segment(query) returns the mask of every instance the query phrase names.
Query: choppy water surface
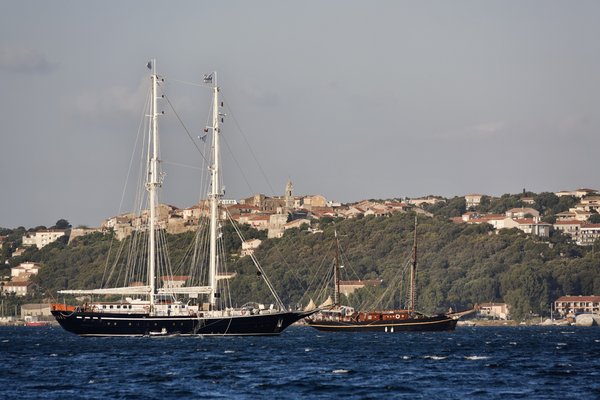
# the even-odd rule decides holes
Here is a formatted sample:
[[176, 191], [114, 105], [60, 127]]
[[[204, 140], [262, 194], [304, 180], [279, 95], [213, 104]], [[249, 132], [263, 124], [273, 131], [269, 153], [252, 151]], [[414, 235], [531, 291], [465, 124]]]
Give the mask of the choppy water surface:
[[294, 398], [395, 399], [479, 398], [486, 399], [591, 399], [600, 398], [600, 328], [551, 327], [459, 328], [453, 333], [410, 333], [382, 334], [321, 333], [308, 327], [291, 327], [278, 337], [80, 338], [57, 328], [0, 327], [0, 398], [28, 399], [33, 398], [55, 399], [76, 398], [105, 399], [171, 398], [230, 399]]

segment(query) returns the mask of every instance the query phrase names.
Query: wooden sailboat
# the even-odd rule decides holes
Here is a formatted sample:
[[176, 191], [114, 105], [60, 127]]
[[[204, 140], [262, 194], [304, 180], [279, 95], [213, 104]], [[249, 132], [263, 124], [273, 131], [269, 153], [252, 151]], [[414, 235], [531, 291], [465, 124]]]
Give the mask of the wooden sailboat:
[[305, 322], [310, 326], [321, 331], [338, 332], [367, 332], [371, 331], [380, 332], [435, 331], [451, 331], [455, 329], [458, 319], [466, 313], [452, 313], [429, 316], [415, 310], [416, 298], [417, 239], [416, 230], [418, 220], [415, 216], [415, 230], [410, 277], [409, 303], [407, 309], [387, 309], [362, 311], [340, 304], [340, 285], [339, 240], [336, 233], [336, 258], [334, 274], [334, 298], [332, 307], [324, 307], [318, 312], [306, 318]]
[[212, 130], [212, 163], [210, 167], [211, 185], [208, 201], [210, 205], [210, 235], [207, 282], [206, 286], [185, 286], [159, 285], [157, 264], [164, 260], [166, 252], [159, 250], [165, 243], [156, 236], [160, 229], [157, 222], [157, 191], [161, 187], [163, 174], [159, 170], [159, 142], [157, 101], [159, 97], [157, 90], [159, 83], [164, 80], [156, 74], [156, 63], [154, 59], [148, 66], [152, 71], [151, 78], [152, 86], [149, 117], [150, 122], [147, 163], [147, 176], [145, 186], [148, 193], [148, 243], [144, 246], [147, 250], [143, 259], [146, 264], [146, 283], [120, 287], [80, 290], [61, 290], [60, 294], [97, 297], [111, 296], [113, 301], [93, 300], [77, 307], [54, 303], [52, 313], [60, 325], [67, 331], [83, 336], [158, 336], [181, 335], [278, 335], [291, 324], [311, 314], [310, 312], [287, 310], [259, 264], [253, 257], [257, 268], [275, 299], [275, 304], [268, 306], [254, 304], [236, 308], [223, 301], [224, 288], [219, 285], [219, 273], [222, 260], [219, 256], [218, 242], [223, 234], [220, 219], [220, 205], [223, 194], [220, 173], [220, 123], [223, 115], [220, 111], [219, 92], [215, 74], [205, 76], [205, 83], [213, 90], [212, 121], [205, 131]]

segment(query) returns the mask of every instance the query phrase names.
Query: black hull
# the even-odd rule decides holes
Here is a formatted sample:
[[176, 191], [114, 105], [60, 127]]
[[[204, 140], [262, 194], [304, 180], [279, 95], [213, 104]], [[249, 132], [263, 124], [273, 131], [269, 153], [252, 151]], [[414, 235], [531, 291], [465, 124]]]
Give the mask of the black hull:
[[437, 315], [439, 316], [415, 318], [398, 321], [350, 321], [328, 320], [313, 320], [308, 317], [306, 321], [308, 325], [320, 331], [335, 332], [416, 332], [453, 331], [457, 325], [457, 320], [444, 315]]
[[207, 318], [201, 318], [189, 316], [152, 316], [145, 314], [129, 314], [58, 311], [51, 312], [63, 329], [81, 336], [159, 336], [182, 335], [277, 335], [292, 324], [310, 314], [305, 312], [286, 312], [258, 315], [213, 317]]

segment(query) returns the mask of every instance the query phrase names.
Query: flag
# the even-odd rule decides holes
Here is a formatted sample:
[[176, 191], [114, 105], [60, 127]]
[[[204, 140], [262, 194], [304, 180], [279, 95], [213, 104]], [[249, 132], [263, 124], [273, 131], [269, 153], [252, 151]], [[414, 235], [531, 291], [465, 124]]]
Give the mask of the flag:
[[147, 67], [148, 69], [152, 69], [152, 62], [150, 61], [147, 62]]
[[204, 83], [212, 83], [213, 81], [212, 73], [210, 74], [205, 74], [204, 77]]

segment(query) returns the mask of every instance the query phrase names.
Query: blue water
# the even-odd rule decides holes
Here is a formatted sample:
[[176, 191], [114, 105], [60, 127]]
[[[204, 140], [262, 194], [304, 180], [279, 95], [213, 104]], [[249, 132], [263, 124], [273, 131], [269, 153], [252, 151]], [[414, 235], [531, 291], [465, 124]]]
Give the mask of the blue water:
[[459, 327], [454, 333], [361, 333], [321, 333], [308, 327], [291, 327], [278, 337], [262, 337], [80, 338], [56, 328], [0, 327], [0, 399], [74, 399], [264, 399], [274, 398], [293, 399], [413, 399], [464, 398], [499, 399], [600, 399], [600, 328], [542, 327]]

